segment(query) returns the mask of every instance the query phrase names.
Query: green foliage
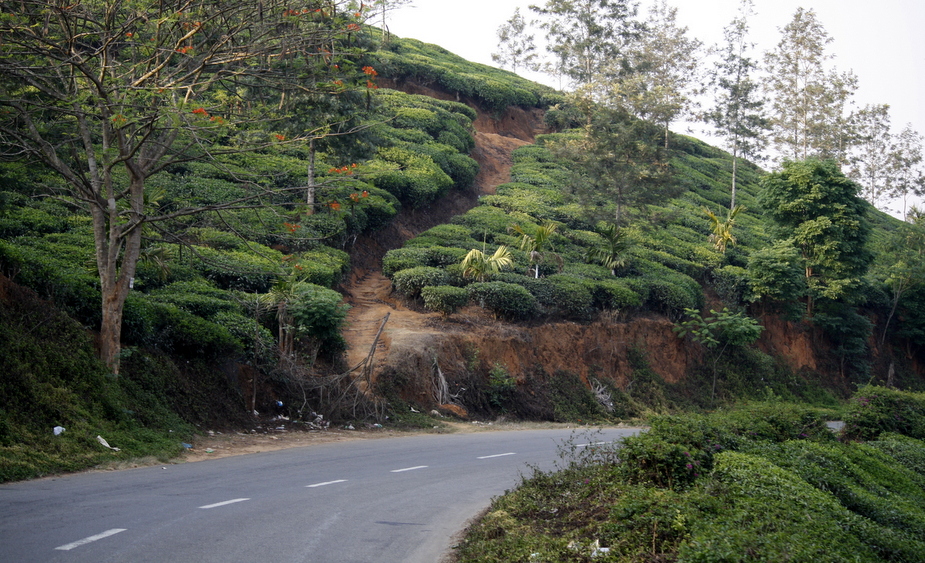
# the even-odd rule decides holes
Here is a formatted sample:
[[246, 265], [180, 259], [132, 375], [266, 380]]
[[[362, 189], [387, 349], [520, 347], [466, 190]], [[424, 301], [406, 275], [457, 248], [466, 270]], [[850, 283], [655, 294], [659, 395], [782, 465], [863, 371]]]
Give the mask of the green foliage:
[[[845, 296], [866, 272], [872, 256], [866, 245], [871, 229], [866, 218], [867, 205], [858, 195], [860, 187], [843, 175], [834, 161], [810, 160], [802, 162], [785, 162], [782, 171], [768, 175], [763, 181], [762, 205], [771, 219], [775, 222], [782, 238], [788, 240], [800, 250], [802, 263], [806, 270], [806, 283], [812, 295], [835, 299]], [[808, 312], [812, 312], [811, 303]]]
[[349, 306], [343, 303], [343, 297], [339, 292], [309, 283], [301, 283], [296, 286], [293, 298], [288, 305], [288, 311], [291, 315], [295, 329], [295, 337], [308, 339], [329, 354], [341, 351], [346, 348], [346, 343], [341, 333]]
[[525, 320], [531, 318], [537, 314], [537, 299], [522, 286], [504, 282], [496, 281], [494, 282], [478, 282], [465, 286], [471, 300], [477, 302], [483, 307], [490, 310], [497, 316], [509, 320]]
[[561, 96], [549, 88], [519, 77], [513, 73], [466, 61], [435, 45], [426, 44], [415, 40], [396, 38], [388, 44], [387, 49], [377, 54], [376, 67], [382, 75], [398, 80], [408, 79], [421, 83], [435, 83], [445, 91], [476, 100], [487, 110], [500, 112], [510, 106], [533, 107], [544, 107]]
[[[69, 471], [77, 471], [103, 463], [151, 455], [163, 459], [179, 453], [181, 440], [188, 440], [192, 429], [170, 410], [166, 397], [137, 388], [127, 375], [113, 378], [95, 356], [90, 338], [82, 326], [28, 291], [8, 285], [0, 311], [0, 361], [4, 371], [0, 383], [0, 482], [32, 478]], [[122, 450], [117, 453], [103, 449], [94, 439], [100, 434]], [[66, 430], [60, 437], [52, 434], [53, 426], [63, 426]]]
[[421, 289], [421, 297], [423, 298], [425, 306], [429, 310], [442, 313], [444, 317], [451, 315], [468, 303], [469, 297], [467, 290], [464, 288], [445, 285], [439, 285], [437, 286], [426, 286]]
[[516, 382], [502, 363], [495, 363], [489, 372], [487, 392], [490, 404], [496, 408], [503, 409], [511, 399], [516, 386]]
[[439, 268], [424, 266], [420, 266], [398, 271], [392, 275], [392, 280], [395, 290], [409, 298], [416, 298], [421, 295], [422, 288], [426, 286], [432, 286], [445, 285], [447, 280], [447, 275], [445, 270]]
[[[518, 489], [495, 500], [486, 517], [475, 524], [459, 548], [460, 562], [521, 560], [531, 556], [539, 560], [584, 560], [775, 561], [918, 561], [925, 553], [925, 511], [922, 507], [925, 482], [919, 462], [925, 454], [924, 442], [891, 434], [870, 445], [837, 442], [818, 414], [804, 407], [774, 402], [749, 404], [733, 410], [704, 415], [653, 418], [648, 431], [614, 444], [600, 444], [594, 453], [564, 444], [561, 456], [569, 463], [555, 472], [535, 471]], [[589, 436], [581, 442], [597, 441]]]
[[632, 307], [637, 307], [642, 304], [642, 300], [639, 294], [634, 291], [622, 280], [604, 280], [596, 282], [592, 285], [595, 305], [604, 310], [623, 310]]
[[894, 433], [925, 441], [925, 394], [898, 391], [886, 388], [868, 385], [861, 388], [854, 394], [850, 402], [846, 418], [845, 435], [850, 438], [868, 440], [877, 439], [880, 434], [886, 432]]

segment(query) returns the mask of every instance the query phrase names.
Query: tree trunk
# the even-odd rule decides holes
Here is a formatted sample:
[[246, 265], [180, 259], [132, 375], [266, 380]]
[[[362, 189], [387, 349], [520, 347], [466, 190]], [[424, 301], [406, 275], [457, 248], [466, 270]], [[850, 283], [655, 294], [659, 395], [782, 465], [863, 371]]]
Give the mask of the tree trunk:
[[314, 215], [315, 195], [315, 154], [314, 139], [309, 140], [309, 158], [306, 199], [307, 208], [306, 215]]
[[91, 208], [98, 270], [101, 284], [102, 318], [100, 329], [100, 357], [111, 371], [118, 376], [121, 347], [121, 330], [125, 300], [133, 283], [141, 245], [141, 221], [143, 205], [143, 178], [134, 176], [130, 179], [130, 187], [132, 211], [127, 222], [120, 215], [114, 200], [110, 199], [105, 210], [96, 205]]

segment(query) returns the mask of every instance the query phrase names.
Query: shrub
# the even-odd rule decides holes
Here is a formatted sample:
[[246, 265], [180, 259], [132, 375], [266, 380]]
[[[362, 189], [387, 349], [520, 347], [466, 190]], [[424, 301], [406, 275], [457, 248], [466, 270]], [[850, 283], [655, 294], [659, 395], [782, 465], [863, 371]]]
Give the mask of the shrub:
[[343, 303], [343, 297], [339, 292], [309, 283], [299, 283], [295, 291], [295, 296], [289, 306], [289, 312], [292, 316], [296, 329], [296, 335], [300, 338], [307, 338], [315, 345], [329, 354], [342, 351], [346, 346], [341, 331], [349, 306]]
[[551, 290], [551, 302], [543, 304], [552, 308], [556, 314], [566, 318], [579, 319], [586, 319], [590, 317], [592, 311], [593, 297], [588, 285], [584, 281], [574, 277], [562, 274], [547, 277]]
[[613, 279], [607, 280], [597, 281], [593, 283], [593, 289], [594, 305], [598, 308], [605, 310], [620, 310], [632, 307], [637, 307], [642, 304], [642, 300], [639, 294], [628, 287], [627, 284], [619, 280]]
[[427, 265], [427, 248], [407, 246], [402, 248], [390, 250], [383, 256], [382, 263], [382, 270], [384, 275], [391, 278], [398, 271], [419, 267]]
[[460, 308], [468, 304], [469, 296], [466, 288], [443, 285], [439, 286], [426, 286], [421, 289], [421, 295], [424, 301], [425, 307], [430, 310], [442, 313], [445, 317], [454, 313]]
[[396, 272], [392, 277], [393, 285], [397, 291], [410, 298], [415, 298], [419, 296], [423, 287], [428, 286], [446, 285], [447, 275], [444, 269], [425, 266], [420, 266]]
[[905, 392], [869, 385], [861, 388], [856, 392], [850, 401], [844, 431], [846, 437], [867, 440], [874, 439], [884, 432], [890, 432], [918, 439], [925, 439], [925, 393]]
[[536, 298], [523, 287], [508, 283], [495, 281], [493, 282], [480, 282], [471, 284], [466, 287], [470, 299], [493, 312], [496, 316], [511, 320], [520, 320], [529, 319], [537, 314], [537, 305]]
[[163, 288], [153, 291], [149, 295], [151, 300], [162, 303], [171, 303], [190, 313], [202, 317], [211, 317], [220, 312], [236, 311], [239, 307], [231, 300], [228, 292], [217, 288], [203, 281], [197, 282], [175, 282]]

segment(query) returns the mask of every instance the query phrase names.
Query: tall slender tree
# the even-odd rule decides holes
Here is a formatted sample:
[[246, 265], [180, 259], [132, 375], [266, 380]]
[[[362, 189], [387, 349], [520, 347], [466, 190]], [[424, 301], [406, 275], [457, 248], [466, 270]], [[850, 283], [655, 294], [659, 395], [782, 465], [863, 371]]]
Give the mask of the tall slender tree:
[[768, 75], [766, 90], [772, 101], [772, 142], [783, 157], [795, 160], [802, 160], [812, 157], [838, 157], [841, 144], [838, 140], [845, 118], [844, 111], [848, 100], [856, 88], [856, 80], [852, 73], [840, 73], [826, 68], [826, 64], [833, 56], [825, 51], [832, 40], [813, 11], [798, 8], [791, 21], [782, 30], [782, 37], [776, 48], [765, 54], [765, 64]]
[[739, 14], [724, 30], [725, 45], [716, 49], [720, 56], [709, 75], [710, 84], [714, 92], [715, 106], [705, 114], [706, 120], [714, 125], [732, 154], [732, 168], [730, 210], [736, 207], [738, 160], [742, 158], [758, 158], [767, 145], [766, 133], [769, 127], [769, 122], [764, 112], [765, 100], [761, 94], [759, 84], [753, 77], [758, 65], [749, 54], [755, 45], [748, 40], [749, 20], [754, 14], [753, 0], [742, 0]]
[[531, 5], [530, 9], [539, 17], [538, 25], [546, 34], [546, 48], [554, 60], [551, 65], [554, 72], [568, 77], [574, 85], [588, 85], [601, 76], [617, 75], [625, 64], [625, 48], [628, 42], [635, 41], [641, 30], [641, 24], [637, 21], [638, 3], [632, 0], [547, 0], [543, 6]]
[[891, 154], [893, 150], [893, 137], [890, 131], [889, 105], [883, 104], [879, 105], [869, 105], [852, 115], [852, 127], [854, 136], [853, 149], [849, 160], [848, 175], [862, 186], [862, 196], [873, 205], [879, 208], [885, 207], [890, 196], [889, 183]]
[[135, 274], [144, 226], [221, 208], [251, 205], [261, 196], [254, 182], [241, 183], [256, 189], [251, 195], [215, 206], [160, 211], [149, 196], [147, 180], [173, 164], [193, 160], [212, 160], [226, 145], [237, 151], [257, 150], [289, 139], [277, 130], [294, 109], [289, 103], [295, 92], [345, 89], [335, 82], [349, 65], [363, 21], [338, 0], [311, 3], [312, 8], [295, 9], [284, 0], [182, 0], [169, 4], [144, 0], [104, 0], [58, 4], [35, 0], [0, 0], [0, 158], [30, 158], [49, 167], [63, 179], [62, 189], [49, 195], [63, 199], [91, 216], [102, 298], [101, 358], [118, 374], [123, 307]]
[[677, 8], [669, 6], [666, 0], [656, 0], [651, 7], [645, 23], [645, 32], [627, 48], [632, 71], [619, 80], [620, 86], [619, 91], [623, 93], [625, 102], [634, 114], [641, 118], [649, 120], [662, 126], [664, 131], [664, 146], [669, 147], [669, 125], [691, 109], [693, 89], [700, 82], [698, 69], [702, 42], [688, 36], [688, 28], [679, 26], [677, 22]]
[[902, 215], [907, 221], [911, 219], [907, 214], [907, 206], [910, 196], [925, 196], [925, 159], [923, 159], [923, 137], [912, 128], [911, 124], [907, 124], [899, 134], [895, 137], [889, 157], [889, 187], [891, 197], [900, 199], [902, 203]]
[[520, 68], [527, 70], [538, 70], [538, 55], [533, 33], [529, 33], [528, 23], [523, 17], [518, 6], [510, 19], [497, 29], [498, 45], [498, 51], [491, 55], [493, 61], [514, 71]]

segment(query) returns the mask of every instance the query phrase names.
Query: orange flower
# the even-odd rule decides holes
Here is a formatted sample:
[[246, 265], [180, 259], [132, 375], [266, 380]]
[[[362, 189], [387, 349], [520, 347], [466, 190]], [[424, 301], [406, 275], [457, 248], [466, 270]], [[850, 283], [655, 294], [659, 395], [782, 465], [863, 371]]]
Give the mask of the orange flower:
[[276, 139], [279, 141], [283, 141], [287, 138], [284, 135], [280, 134], [275, 134]]
[[339, 202], [333, 201], [328, 204], [331, 209], [335, 211], [336, 211], [340, 210], [341, 206]]
[[192, 113], [197, 115], [208, 116], [208, 111], [201, 107], [196, 109], [192, 110]]
[[377, 71], [372, 67], [370, 66], [364, 66], [362, 69], [363, 72], [368, 75], [374, 77], [378, 75]]

